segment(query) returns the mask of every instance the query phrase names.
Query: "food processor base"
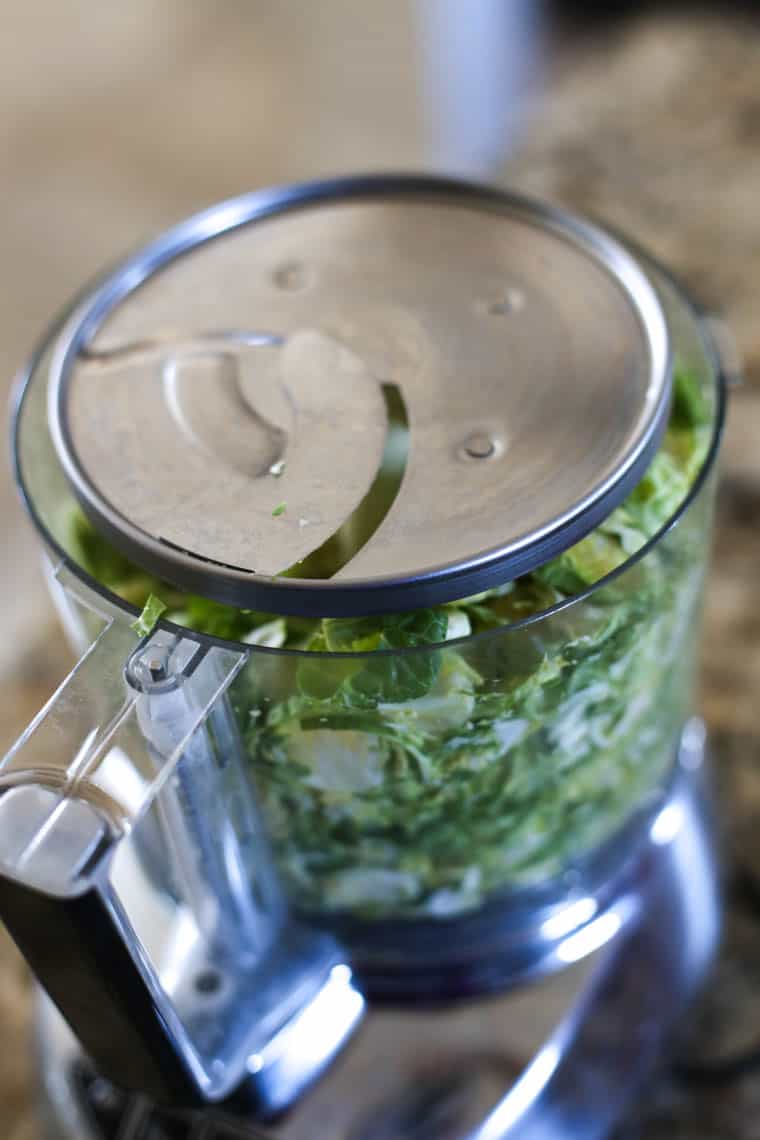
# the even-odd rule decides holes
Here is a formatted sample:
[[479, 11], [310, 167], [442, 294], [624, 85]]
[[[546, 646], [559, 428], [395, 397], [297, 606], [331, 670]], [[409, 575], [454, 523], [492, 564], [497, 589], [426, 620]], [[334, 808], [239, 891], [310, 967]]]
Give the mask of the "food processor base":
[[190, 1113], [161, 1110], [139, 1095], [123, 1093], [95, 1073], [51, 1003], [39, 998], [38, 1036], [45, 1140], [310, 1140], [580, 1140], [602, 1140], [617, 1123], [656, 1062], [705, 973], [717, 943], [720, 921], [717, 875], [704, 764], [704, 729], [693, 721], [684, 732], [678, 775], [671, 794], [653, 821], [626, 892], [584, 926], [571, 925], [557, 952], [565, 968], [531, 984], [441, 1009], [407, 1004], [403, 1009], [371, 1008], [361, 1030], [319, 1083], [283, 1118], [269, 1125], [252, 1121], [224, 1105]]

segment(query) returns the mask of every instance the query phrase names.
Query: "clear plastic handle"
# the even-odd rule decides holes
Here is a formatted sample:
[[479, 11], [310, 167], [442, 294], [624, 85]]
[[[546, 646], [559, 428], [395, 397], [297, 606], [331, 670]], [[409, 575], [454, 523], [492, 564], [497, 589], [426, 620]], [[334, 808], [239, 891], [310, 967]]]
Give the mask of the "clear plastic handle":
[[[117, 612], [0, 765], [0, 914], [40, 980], [105, 1075], [161, 1098], [191, 1102], [223, 1100], [248, 1079], [264, 1111], [283, 1109], [322, 1066], [359, 1019], [363, 1005], [335, 941], [291, 919], [284, 904], [256, 806], [227, 692], [247, 660], [247, 654], [158, 630], [142, 641]], [[330, 1041], [314, 1050], [314, 1009], [334, 1020]]]

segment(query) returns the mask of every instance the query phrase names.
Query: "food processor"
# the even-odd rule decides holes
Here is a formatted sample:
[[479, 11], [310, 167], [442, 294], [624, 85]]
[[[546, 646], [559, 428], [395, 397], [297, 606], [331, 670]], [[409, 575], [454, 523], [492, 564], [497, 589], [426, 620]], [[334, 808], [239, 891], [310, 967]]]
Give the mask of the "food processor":
[[189, 219], [108, 273], [76, 301], [46, 338], [17, 387], [13, 443], [18, 485], [45, 547], [46, 573], [79, 662], [0, 765], [0, 915], [39, 981], [38, 1044], [47, 1134], [60, 1140], [268, 1137], [280, 1140], [497, 1140], [607, 1136], [662, 1053], [711, 961], [720, 927], [703, 724], [694, 714], [692, 687], [726, 387], [708, 322], [653, 259], [596, 226], [516, 195], [446, 179], [383, 175], [246, 194]]

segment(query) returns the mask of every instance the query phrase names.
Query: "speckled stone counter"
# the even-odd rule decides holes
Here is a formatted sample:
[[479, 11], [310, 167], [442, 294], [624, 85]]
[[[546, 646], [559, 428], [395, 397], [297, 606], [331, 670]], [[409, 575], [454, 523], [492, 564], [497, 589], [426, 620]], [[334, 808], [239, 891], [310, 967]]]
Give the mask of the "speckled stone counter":
[[731, 393], [702, 656], [702, 707], [710, 730], [725, 838], [728, 911], [724, 948], [704, 997], [686, 1025], [675, 1062], [652, 1086], [641, 1116], [620, 1131], [625, 1140], [750, 1140], [760, 1136], [760, 731], [757, 708], [760, 691], [760, 330], [760, 90], [760, 35], [757, 23], [725, 13], [725, 18], [663, 13], [635, 17], [579, 39], [560, 59], [525, 145], [506, 171], [510, 182], [602, 218], [633, 235], [671, 267], [703, 304], [726, 317], [743, 361], [744, 385]]
[[[686, 1025], [676, 1061], [652, 1086], [643, 1117], [626, 1125], [620, 1136], [650, 1140], [753, 1140], [760, 1137], [760, 578], [760, 319], [760, 24], [715, 5], [714, 12], [659, 6], [570, 38], [549, 56], [543, 86], [516, 151], [504, 169], [504, 181], [600, 217], [630, 232], [675, 270], [704, 303], [727, 316], [745, 363], [746, 385], [732, 393], [704, 640], [702, 706], [710, 728], [723, 805], [729, 906], [725, 948], [704, 1001]], [[263, 52], [245, 4], [218, 6], [140, 1], [117, 15], [100, 12], [92, 28], [97, 54], [77, 35], [94, 11], [73, 3], [64, 19], [58, 8], [34, 1], [14, 16], [16, 31], [0, 48], [0, 75], [9, 95], [0, 109], [0, 132], [14, 157], [4, 178], [6, 209], [0, 232], [4, 276], [12, 286], [3, 322], [3, 362], [9, 375], [49, 310], [99, 265], [135, 240], [208, 201], [248, 186], [300, 175], [297, 140], [281, 139], [260, 108], [288, 103], [277, 83], [287, 45], [269, 37]], [[6, 537], [1, 618], [11, 635], [1, 655], [0, 744], [8, 743], [58, 682], [69, 661], [35, 572], [33, 547], [6, 482], [0, 500]], [[28, 992], [23, 966], [0, 934], [0, 1134], [7, 1140], [34, 1138]], [[363, 153], [346, 155], [332, 150], [334, 164], [362, 166]], [[220, 113], [229, 105], [245, 108], [239, 123]], [[193, 74], [185, 107], [175, 88]], [[256, 154], [243, 151], [249, 126]], [[117, 164], [105, 154], [108, 144], [120, 155]]]

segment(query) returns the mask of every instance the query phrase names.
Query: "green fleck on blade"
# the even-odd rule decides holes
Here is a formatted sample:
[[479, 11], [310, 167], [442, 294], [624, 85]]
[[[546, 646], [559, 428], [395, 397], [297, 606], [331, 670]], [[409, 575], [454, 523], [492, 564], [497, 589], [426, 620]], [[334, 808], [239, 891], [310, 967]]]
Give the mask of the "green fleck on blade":
[[273, 509], [272, 514], [273, 517], [277, 517], [283, 515], [287, 508], [285, 502], [282, 502]]
[[148, 636], [153, 630], [156, 624], [161, 616], [167, 608], [166, 604], [159, 598], [151, 593], [148, 598], [140, 615], [130, 626], [136, 633], [142, 637]]

